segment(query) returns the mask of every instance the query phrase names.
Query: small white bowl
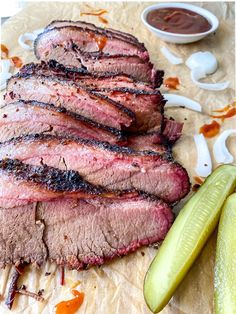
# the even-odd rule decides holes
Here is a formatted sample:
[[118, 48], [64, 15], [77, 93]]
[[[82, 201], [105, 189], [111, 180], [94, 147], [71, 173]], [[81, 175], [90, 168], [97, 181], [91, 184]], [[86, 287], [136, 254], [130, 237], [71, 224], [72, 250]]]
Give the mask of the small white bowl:
[[[146, 27], [158, 37], [165, 41], [178, 44], [183, 44], [195, 42], [200, 40], [206, 36], [216, 31], [219, 25], [219, 22], [216, 16], [207, 10], [197, 6], [191, 4], [181, 3], [159, 3], [161, 4], [156, 4], [148, 7], [142, 12], [141, 17], [142, 21]], [[181, 8], [189, 10], [197, 13], [201, 15], [206, 18], [212, 27], [207, 31], [202, 33], [190, 34], [181, 34], [168, 32], [160, 30], [150, 25], [147, 21], [147, 14], [151, 11], [155, 9], [159, 9], [162, 8]]]

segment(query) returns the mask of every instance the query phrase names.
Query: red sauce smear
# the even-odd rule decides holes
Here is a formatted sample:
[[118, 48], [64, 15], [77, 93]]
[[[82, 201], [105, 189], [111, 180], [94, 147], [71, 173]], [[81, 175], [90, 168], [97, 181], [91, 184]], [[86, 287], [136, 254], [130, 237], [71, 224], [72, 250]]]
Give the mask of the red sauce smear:
[[225, 120], [223, 119], [230, 118], [236, 115], [236, 107], [234, 107], [230, 109], [224, 114], [220, 115], [214, 115], [216, 116], [212, 115], [211, 117], [214, 118], [218, 118], [222, 119], [223, 122]]
[[186, 9], [180, 8], [174, 8], [168, 7], [166, 8], [154, 9], [147, 14], [147, 22], [154, 27], [161, 30], [173, 33], [186, 34], [193, 34], [205, 32], [211, 29], [211, 25], [206, 18], [199, 14], [195, 12]]
[[1, 44], [1, 58], [4, 59], [8, 59], [9, 51], [8, 49], [5, 45]]
[[22, 60], [18, 57], [16, 56], [10, 58], [16, 68], [21, 68], [23, 64]]
[[63, 301], [59, 303], [55, 306], [56, 310], [56, 314], [74, 314], [79, 309], [83, 302], [84, 298], [84, 293], [80, 292], [76, 290], [72, 290], [71, 292], [74, 296], [74, 298], [70, 300], [67, 301]]
[[23, 63], [21, 59], [18, 57], [17, 56], [9, 57], [9, 50], [5, 45], [1, 44], [1, 59], [10, 59], [15, 67], [18, 68], [22, 67]]
[[199, 132], [200, 133], [202, 133], [205, 137], [210, 138], [214, 137], [215, 136], [219, 133], [220, 129], [220, 124], [214, 120], [209, 124], [204, 124], [204, 125], [200, 127]]
[[193, 178], [197, 183], [201, 185], [204, 181], [202, 178], [195, 176]]
[[98, 17], [98, 18], [100, 22], [104, 24], [108, 24], [108, 20], [101, 16]]
[[213, 112], [217, 112], [221, 113], [222, 112], [226, 112], [233, 107], [231, 106], [233, 105], [229, 105], [225, 106], [225, 107], [221, 109], [213, 110]]
[[79, 15], [82, 16], [86, 15], [91, 16], [100, 16], [106, 13], [108, 13], [108, 11], [104, 9], [98, 9], [100, 10], [89, 12], [83, 12]]
[[108, 13], [108, 11], [104, 9], [100, 9], [96, 11], [87, 12], [83, 12], [80, 14], [81, 16], [88, 15], [93, 16], [97, 16], [100, 22], [104, 24], [108, 24], [108, 21], [103, 17], [102, 16], [103, 14]]
[[172, 89], [178, 90], [177, 89], [179, 88], [177, 88], [180, 84], [180, 82], [178, 78], [176, 77], [170, 77], [164, 80], [164, 85], [169, 88]]
[[107, 40], [107, 38], [105, 37], [95, 37], [95, 40], [98, 46], [100, 52], [101, 51], [102, 51], [106, 44]]
[[99, 51], [102, 51], [106, 44], [107, 40], [107, 38], [102, 36], [96, 36], [95, 34], [91, 33], [90, 32], [89, 37], [96, 42], [98, 47]]

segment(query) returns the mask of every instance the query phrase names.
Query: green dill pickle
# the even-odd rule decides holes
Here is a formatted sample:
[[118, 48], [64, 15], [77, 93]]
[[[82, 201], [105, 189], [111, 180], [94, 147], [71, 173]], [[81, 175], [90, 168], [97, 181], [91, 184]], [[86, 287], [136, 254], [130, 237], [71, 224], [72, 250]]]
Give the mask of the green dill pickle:
[[217, 241], [215, 272], [214, 284], [215, 288], [214, 292], [215, 314], [236, 314], [236, 192], [227, 198], [222, 211], [219, 226]]
[[199, 189], [188, 201], [180, 212], [157, 253], [147, 272], [144, 283], [144, 296], [147, 304], [153, 313], [159, 313], [169, 301], [178, 286], [181, 282], [200, 252], [209, 237], [217, 225], [220, 215], [222, 206], [227, 196], [231, 194], [236, 186], [236, 167], [231, 165], [224, 165], [219, 167], [210, 175]]

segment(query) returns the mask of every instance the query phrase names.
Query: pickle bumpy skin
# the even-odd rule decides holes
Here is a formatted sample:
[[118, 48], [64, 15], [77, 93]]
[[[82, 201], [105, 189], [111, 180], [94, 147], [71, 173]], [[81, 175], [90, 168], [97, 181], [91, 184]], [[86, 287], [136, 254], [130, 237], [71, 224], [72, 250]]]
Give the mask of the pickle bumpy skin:
[[221, 216], [220, 221], [217, 240], [216, 259], [215, 268], [215, 278], [214, 282], [215, 290], [214, 294], [215, 312], [217, 314], [236, 314], [236, 192], [227, 198], [223, 208]]
[[217, 225], [220, 215], [222, 206], [227, 196], [231, 194], [236, 186], [236, 167], [229, 165], [224, 165], [217, 168], [206, 180], [200, 188], [191, 198], [186, 204], [181, 211], [167, 235], [161, 246], [146, 275], [144, 286], [144, 296], [147, 304], [152, 311], [156, 313], [162, 310], [168, 302], [176, 289], [197, 257], [209, 237]]

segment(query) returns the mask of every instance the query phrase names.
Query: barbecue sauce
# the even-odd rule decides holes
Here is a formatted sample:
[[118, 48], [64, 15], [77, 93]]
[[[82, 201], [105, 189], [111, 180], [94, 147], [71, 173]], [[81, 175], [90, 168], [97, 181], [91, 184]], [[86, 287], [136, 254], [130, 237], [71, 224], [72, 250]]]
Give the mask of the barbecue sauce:
[[203, 180], [201, 177], [194, 176], [193, 178], [197, 183], [201, 185], [204, 181]]
[[83, 302], [84, 298], [84, 293], [80, 292], [76, 290], [73, 290], [71, 291], [74, 296], [74, 298], [70, 300], [66, 301], [63, 301], [59, 303], [55, 306], [56, 310], [56, 314], [74, 314], [79, 309]]
[[79, 15], [84, 16], [84, 15], [91, 16], [100, 16], [106, 13], [108, 13], [108, 11], [104, 9], [98, 9], [100, 10], [89, 12], [83, 12]]
[[83, 12], [79, 15], [83, 16], [86, 15], [97, 16], [100, 22], [104, 24], [108, 24], [107, 18], [106, 20], [102, 15], [106, 13], [108, 13], [108, 11], [104, 9], [100, 9], [96, 11], [87, 12]]
[[210, 138], [211, 138], [217, 135], [218, 133], [219, 135], [220, 128], [220, 124], [214, 120], [209, 124], [205, 124], [201, 127], [200, 128], [199, 133], [202, 133], [205, 137]]
[[1, 59], [8, 59], [9, 51], [7, 47], [5, 45], [1, 44]]
[[18, 57], [17, 56], [9, 57], [9, 49], [3, 44], [1, 44], [1, 59], [10, 59], [12, 62], [14, 66], [14, 67], [18, 68], [22, 67], [23, 63], [21, 59]]
[[104, 24], [108, 24], [108, 20], [101, 16], [98, 17], [98, 18], [100, 22]]
[[10, 58], [16, 68], [21, 68], [23, 64], [22, 60], [18, 57], [16, 56]]
[[216, 116], [212, 115], [211, 117], [214, 118], [218, 118], [222, 119], [223, 122], [225, 120], [223, 119], [230, 118], [236, 115], [236, 107], [234, 107], [230, 109], [224, 114], [220, 115], [214, 115]]
[[178, 78], [176, 77], [170, 77], [164, 80], [164, 85], [170, 89], [174, 89], [176, 90], [179, 88], [177, 88], [180, 84], [180, 82]]
[[100, 52], [101, 51], [102, 51], [106, 44], [107, 40], [107, 38], [105, 37], [95, 37], [95, 40], [98, 46]]
[[199, 14], [195, 12], [186, 9], [180, 8], [173, 8], [169, 7], [169, 8], [154, 9], [147, 14], [147, 22], [152, 26], [160, 30], [172, 33], [183, 34], [193, 34], [202, 33], [207, 31], [211, 29], [211, 25], [206, 18]]
[[228, 105], [224, 107], [225, 108], [215, 110], [212, 112], [219, 112], [217, 113], [227, 112], [230, 108], [231, 110], [232, 105]]

